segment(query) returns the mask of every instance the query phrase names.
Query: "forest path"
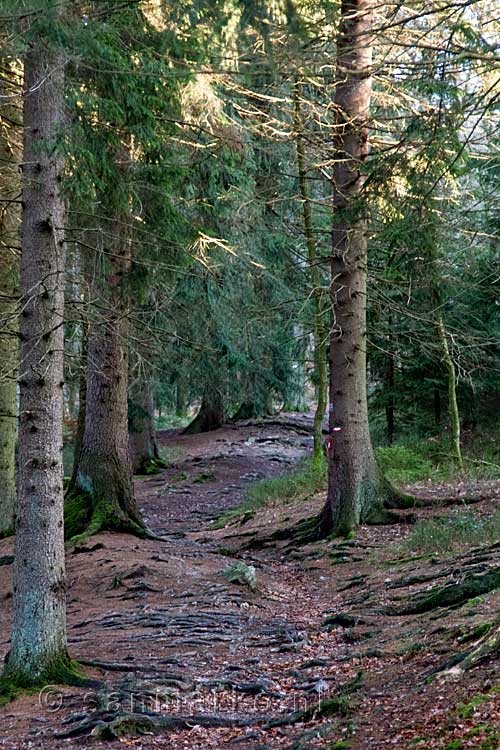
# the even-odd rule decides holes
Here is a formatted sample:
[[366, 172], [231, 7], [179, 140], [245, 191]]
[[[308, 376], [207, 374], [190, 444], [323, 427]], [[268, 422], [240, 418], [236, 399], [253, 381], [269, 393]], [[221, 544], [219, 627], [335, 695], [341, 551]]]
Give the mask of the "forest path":
[[[402, 549], [409, 525], [362, 528], [353, 541], [341, 545], [332, 541], [301, 548], [269, 539], [271, 533], [319, 509], [323, 497], [264, 508], [254, 516], [216, 530], [210, 519], [241, 502], [246, 484], [258, 478], [282, 473], [311, 448], [306, 416], [287, 416], [283, 424], [241, 425], [194, 437], [162, 432], [161, 441], [173, 465], [163, 473], [136, 481], [137, 497], [150, 526], [167, 536], [165, 541], [143, 541], [119, 534], [101, 534], [68, 551], [68, 612], [70, 652], [73, 658], [95, 662], [87, 672], [101, 684], [90, 688], [67, 688], [25, 697], [0, 710], [0, 748], [102, 747], [172, 748], [240, 748], [244, 750], [328, 748], [461, 748], [448, 744], [470, 731], [466, 746], [495, 750], [500, 739], [493, 732], [500, 713], [500, 694], [491, 691], [499, 666], [491, 663], [466, 675], [460, 682], [425, 682], [431, 670], [460, 649], [477, 626], [493, 619], [500, 605], [498, 592], [418, 615], [394, 613], [409, 597], [434, 586], [462, 580], [468, 573], [484, 573], [500, 564], [497, 548], [458, 557], [420, 557]], [[193, 719], [153, 737], [149, 729], [137, 739], [56, 738], [53, 734], [75, 730], [88, 720], [108, 718], [107, 712], [145, 711]], [[0, 567], [0, 600], [2, 604], [0, 658], [8, 647], [10, 564]], [[257, 590], [230, 583], [221, 573], [237, 562], [256, 567]], [[482, 497], [481, 512], [488, 513], [499, 503], [499, 483], [485, 483], [474, 488]], [[438, 501], [451, 487], [430, 487], [427, 494], [436, 498], [435, 507], [416, 511], [421, 515], [449, 513]], [[457, 706], [486, 691], [489, 695], [475, 708], [457, 712]], [[10, 542], [0, 542], [0, 557], [10, 552]]]

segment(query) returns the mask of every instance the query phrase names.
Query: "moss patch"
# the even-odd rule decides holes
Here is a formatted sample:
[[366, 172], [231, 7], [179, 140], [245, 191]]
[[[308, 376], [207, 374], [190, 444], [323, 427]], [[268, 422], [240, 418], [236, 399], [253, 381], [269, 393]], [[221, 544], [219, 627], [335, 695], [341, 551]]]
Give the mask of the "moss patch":
[[72, 495], [66, 500], [64, 511], [65, 535], [65, 539], [69, 540], [74, 538], [87, 528], [92, 518], [92, 506], [90, 496], [85, 493], [81, 492], [78, 494]]
[[47, 685], [62, 685], [85, 686], [94, 684], [86, 678], [79, 663], [64, 656], [47, 666], [36, 678], [17, 670], [10, 670], [7, 663], [4, 673], [0, 678], [0, 707], [14, 700], [22, 694], [34, 692], [41, 689]]
[[149, 459], [142, 464], [136, 472], [136, 476], [148, 476], [155, 475], [160, 473], [168, 467], [168, 463], [163, 459], [158, 457], [154, 459]]

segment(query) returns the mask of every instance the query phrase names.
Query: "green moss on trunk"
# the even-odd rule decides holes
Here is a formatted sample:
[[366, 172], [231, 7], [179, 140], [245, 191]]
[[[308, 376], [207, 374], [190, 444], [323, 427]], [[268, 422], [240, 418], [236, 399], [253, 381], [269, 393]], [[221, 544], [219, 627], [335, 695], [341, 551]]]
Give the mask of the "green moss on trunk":
[[65, 539], [74, 543], [105, 530], [115, 531], [123, 533], [129, 533], [140, 538], [150, 538], [151, 533], [140, 518], [136, 519], [129, 516], [115, 501], [102, 498], [98, 499], [90, 494], [81, 491], [74, 493], [67, 498], [65, 505]]
[[10, 669], [7, 655], [4, 673], [0, 677], [0, 706], [12, 701], [24, 693], [39, 690], [48, 685], [72, 685], [83, 686], [93, 684], [85, 676], [79, 663], [65, 655], [55, 660], [35, 676], [18, 669]]
[[163, 458], [156, 457], [143, 461], [141, 465], [136, 469], [135, 474], [139, 476], [144, 476], [158, 474], [169, 466]]

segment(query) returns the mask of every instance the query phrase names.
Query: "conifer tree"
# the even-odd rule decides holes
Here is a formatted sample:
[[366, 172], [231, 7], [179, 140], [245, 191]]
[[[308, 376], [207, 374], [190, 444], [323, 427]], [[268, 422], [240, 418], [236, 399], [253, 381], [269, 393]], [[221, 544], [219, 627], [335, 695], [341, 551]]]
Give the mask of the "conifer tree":
[[62, 452], [64, 317], [65, 209], [61, 191], [64, 162], [59, 144], [65, 116], [64, 87], [65, 55], [54, 33], [63, 10], [62, 4], [46, 4], [42, 13], [33, 15], [27, 35], [24, 59], [23, 112], [24, 141], [23, 170], [22, 253], [20, 277], [22, 311], [20, 319], [21, 356], [19, 372], [20, 401], [18, 506], [16, 512], [16, 541], [13, 580], [13, 615], [10, 647], [2, 680], [16, 687], [30, 686], [63, 679], [69, 671], [66, 642], [66, 593], [63, 517], [63, 475]]
[[15, 453], [17, 429], [17, 399], [16, 378], [18, 362], [17, 305], [19, 264], [20, 220], [20, 176], [21, 148], [20, 79], [14, 65], [6, 60], [0, 67], [0, 92], [3, 96], [0, 113], [0, 327], [0, 536], [13, 531], [16, 492], [15, 473]]
[[343, 0], [337, 44], [335, 103], [336, 120], [334, 127], [335, 150], [334, 177], [334, 206], [331, 297], [332, 323], [330, 342], [330, 404], [329, 423], [332, 441], [329, 453], [329, 473], [328, 496], [322, 516], [320, 533], [347, 534], [361, 522], [380, 520], [384, 517], [384, 484], [376, 463], [369, 432], [366, 377], [367, 221], [364, 188], [363, 164], [368, 154], [368, 132], [372, 84], [373, 0]]

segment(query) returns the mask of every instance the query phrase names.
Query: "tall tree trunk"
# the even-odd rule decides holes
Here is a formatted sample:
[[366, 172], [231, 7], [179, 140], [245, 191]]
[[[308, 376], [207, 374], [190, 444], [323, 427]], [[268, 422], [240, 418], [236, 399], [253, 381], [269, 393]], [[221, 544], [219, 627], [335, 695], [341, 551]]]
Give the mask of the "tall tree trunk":
[[[131, 260], [131, 239], [126, 229], [129, 219], [126, 213], [115, 208], [114, 217], [102, 222], [100, 235], [104, 247], [96, 259], [94, 298], [99, 300], [98, 317], [91, 323], [89, 332], [85, 421], [85, 429], [77, 467], [74, 485], [66, 500], [66, 537], [87, 536], [104, 529], [108, 529], [132, 533], [142, 537], [150, 536], [135, 502], [129, 448], [128, 423], [128, 356], [129, 272]], [[114, 154], [122, 190], [127, 179], [130, 157], [125, 146]]]
[[154, 424], [154, 402], [152, 389], [150, 383], [142, 377], [133, 390], [129, 403], [129, 432], [130, 452], [133, 474], [148, 474], [153, 473], [166, 465], [159, 453]]
[[294, 123], [299, 181], [300, 197], [302, 203], [304, 228], [308, 257], [312, 296], [314, 305], [314, 365], [317, 384], [317, 404], [314, 419], [314, 441], [313, 454], [315, 463], [323, 460], [323, 441], [322, 430], [327, 401], [327, 377], [326, 348], [327, 334], [324, 323], [324, 309], [321, 277], [314, 236], [311, 205], [308, 189], [301, 106], [302, 91], [300, 82], [296, 81], [294, 87]]
[[224, 424], [225, 416], [223, 400], [221, 392], [217, 388], [213, 388], [210, 392], [206, 393], [202, 400], [200, 409], [195, 419], [184, 429], [184, 434], [196, 434], [206, 432], [220, 428]]
[[463, 460], [461, 450], [461, 438], [460, 417], [456, 392], [456, 374], [455, 367], [448, 344], [448, 338], [443, 315], [443, 304], [442, 281], [439, 264], [437, 244], [431, 244], [428, 251], [430, 256], [432, 273], [431, 278], [431, 297], [440, 358], [446, 369], [448, 392], [448, 410], [451, 430], [452, 454], [460, 469], [463, 469]]
[[20, 380], [20, 435], [18, 504], [16, 516], [16, 545], [13, 578], [13, 613], [11, 643], [3, 678], [21, 686], [61, 680], [67, 668], [65, 593], [66, 589], [63, 520], [63, 474], [62, 451], [63, 423], [64, 273], [64, 234], [65, 212], [60, 190], [64, 161], [53, 145], [62, 126], [64, 110], [64, 55], [49, 49], [41, 33], [29, 45], [24, 62], [24, 159], [21, 280], [22, 312], [20, 323], [21, 351]]
[[375, 460], [369, 432], [366, 381], [366, 291], [367, 269], [367, 224], [365, 200], [362, 194], [365, 179], [360, 170], [368, 152], [368, 122], [372, 85], [371, 80], [373, 0], [342, 0], [341, 18], [337, 47], [337, 83], [335, 95], [336, 122], [335, 126], [334, 213], [332, 260], [331, 303], [333, 317], [330, 342], [330, 432], [328, 497], [322, 516], [321, 533], [347, 534], [361, 522], [385, 520], [386, 515], [383, 506], [383, 481]]
[[[74, 436], [74, 444], [72, 472], [67, 491], [68, 496], [74, 491], [78, 472], [85, 431], [86, 404], [87, 390], [88, 351], [89, 341], [89, 320], [84, 316], [79, 323], [79, 353], [78, 394], [78, 411], [76, 428]], [[90, 301], [90, 288], [93, 275], [93, 265], [94, 257], [89, 250], [92, 234], [90, 231], [84, 233], [85, 243], [77, 244], [75, 250], [78, 254], [75, 263], [78, 270], [78, 277], [72, 294], [84, 304], [80, 307], [88, 308]]]
[[19, 268], [19, 257], [18, 250], [21, 213], [20, 208], [20, 190], [19, 165], [21, 161], [21, 126], [15, 94], [19, 82], [8, 64], [4, 61], [0, 86], [0, 92], [7, 97], [0, 109], [0, 195], [2, 199], [0, 206], [0, 488], [0, 537], [13, 531], [16, 493], [15, 456], [17, 429], [17, 388], [16, 384], [18, 360], [17, 301]]

